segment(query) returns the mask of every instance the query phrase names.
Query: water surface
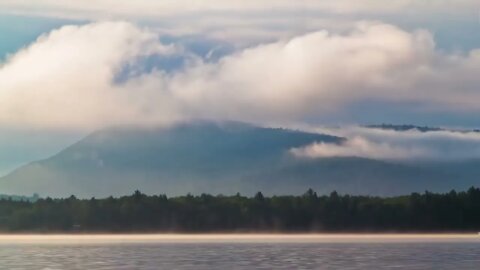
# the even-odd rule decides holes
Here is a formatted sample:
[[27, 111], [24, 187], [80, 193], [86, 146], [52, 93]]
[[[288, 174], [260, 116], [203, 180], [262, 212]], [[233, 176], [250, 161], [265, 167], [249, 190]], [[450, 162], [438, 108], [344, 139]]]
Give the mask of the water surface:
[[478, 269], [480, 262], [480, 237], [475, 235], [131, 235], [37, 236], [25, 235], [23, 236], [0, 236], [0, 269], [173, 269], [457, 269]]

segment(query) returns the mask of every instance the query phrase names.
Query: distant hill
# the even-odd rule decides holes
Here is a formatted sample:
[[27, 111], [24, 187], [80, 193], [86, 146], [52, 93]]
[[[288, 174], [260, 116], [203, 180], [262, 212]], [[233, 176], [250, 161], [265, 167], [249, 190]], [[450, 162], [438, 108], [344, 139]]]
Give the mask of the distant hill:
[[[292, 147], [299, 147], [316, 142], [341, 143], [345, 138], [285, 129], [265, 128], [237, 122], [218, 123], [206, 122], [193, 122], [174, 125], [167, 128], [144, 128], [132, 127], [114, 128], [98, 131], [51, 157], [22, 167], [0, 179], [0, 193], [27, 195], [36, 192], [43, 196], [67, 196], [74, 194], [80, 197], [119, 195], [128, 194], [137, 189], [149, 194], [183, 195], [187, 193], [234, 194], [238, 192], [249, 196], [260, 190], [266, 194], [301, 194], [310, 187], [321, 193], [328, 193], [334, 190], [344, 193], [381, 195], [404, 194], [413, 191], [446, 191], [453, 188], [464, 189], [478, 182], [475, 178], [480, 171], [477, 161], [467, 164], [429, 164], [425, 167], [418, 164], [396, 164], [383, 161], [352, 157], [307, 159], [294, 157], [289, 151]], [[459, 167], [468, 170], [468, 174], [458, 174]]]
[[370, 128], [374, 128], [388, 130], [400, 131], [417, 130], [423, 132], [436, 131], [440, 131], [444, 130], [444, 129], [436, 127], [420, 126], [412, 125], [405, 125], [385, 124], [381, 124], [377, 125], [367, 125], [366, 127]]

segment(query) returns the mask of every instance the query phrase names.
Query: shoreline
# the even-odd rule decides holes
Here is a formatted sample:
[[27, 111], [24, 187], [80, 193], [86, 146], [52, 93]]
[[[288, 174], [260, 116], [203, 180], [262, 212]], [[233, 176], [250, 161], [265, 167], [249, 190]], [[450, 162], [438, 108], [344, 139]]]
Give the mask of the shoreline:
[[247, 234], [175, 234], [170, 234], [0, 234], [0, 245], [5, 244], [108, 244], [137, 243], [141, 244], [182, 243], [284, 243], [404, 243], [459, 242], [471, 242], [480, 243], [480, 235], [471, 233], [469, 234], [465, 233], [425, 234], [387, 234], [383, 233], [375, 234], [296, 234], [255, 234], [251, 233]]

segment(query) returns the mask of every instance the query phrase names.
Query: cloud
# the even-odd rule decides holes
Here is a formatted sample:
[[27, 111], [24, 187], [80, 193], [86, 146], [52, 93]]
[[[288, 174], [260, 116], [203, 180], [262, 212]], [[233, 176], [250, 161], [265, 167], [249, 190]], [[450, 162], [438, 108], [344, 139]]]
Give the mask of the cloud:
[[437, 25], [445, 23], [447, 17], [452, 26], [459, 21], [468, 21], [473, 25], [478, 25], [476, 12], [480, 7], [476, 0], [443, 0], [429, 1], [407, 0], [305, 0], [299, 1], [277, 0], [265, 0], [259, 1], [251, 0], [235, 1], [207, 0], [194, 2], [183, 0], [164, 0], [160, 1], [148, 0], [96, 0], [94, 4], [81, 0], [56, 1], [52, 0], [1, 0], [0, 5], [0, 14], [9, 14], [95, 21], [102, 20], [127, 20], [153, 25], [166, 33], [177, 35], [195, 34], [228, 41], [239, 46], [251, 45], [255, 42], [271, 42], [279, 38], [290, 37], [319, 29], [336, 29], [350, 27], [354, 21], [361, 19], [366, 20], [375, 20], [379, 19], [393, 23], [404, 23], [404, 25], [427, 25], [432, 22]]
[[124, 22], [104, 22], [78, 26], [65, 26], [39, 37], [34, 43], [11, 56], [0, 68], [0, 124], [10, 126], [25, 125], [29, 126], [82, 128], [123, 121], [133, 121], [143, 108], [144, 99], [148, 98], [148, 93], [124, 91], [113, 84], [113, 80], [122, 67], [148, 55], [169, 55], [175, 52], [175, 48], [160, 44], [156, 34]]
[[295, 156], [302, 158], [353, 157], [360, 157], [384, 160], [409, 161], [419, 160], [428, 161], [446, 161], [476, 159], [480, 158], [480, 133], [468, 131], [452, 131], [446, 130], [422, 132], [417, 130], [402, 131], [386, 130], [351, 126], [347, 127], [331, 129], [320, 128], [315, 130], [318, 132], [325, 132], [348, 138], [345, 142], [338, 144], [320, 143], [316, 143], [302, 147], [290, 149], [290, 152]]
[[376, 13], [412, 12], [419, 11], [442, 12], [453, 13], [478, 8], [477, 2], [473, 0], [446, 0], [428, 1], [406, 0], [391, 0], [387, 2], [382, 0], [327, 0], [323, 1], [311, 0], [306, 0], [299, 2], [294, 2], [286, 0], [269, 0], [259, 1], [251, 0], [235, 1], [207, 0], [195, 3], [185, 0], [166, 0], [162, 1], [142, 0], [133, 1], [125, 0], [97, 0], [94, 4], [79, 0], [60, 1], [50, 0], [3, 0], [0, 4], [1, 9], [13, 13], [38, 14], [52, 16], [90, 18], [122, 18], [129, 17], [154, 18], [160, 16], [177, 16], [183, 14], [216, 13], [243, 13], [266, 12], [271, 13], [272, 10], [280, 12], [305, 10], [341, 14], [359, 13], [363, 14]]
[[[424, 110], [479, 112], [479, 94], [480, 49], [465, 55], [438, 52], [431, 34], [424, 30], [408, 32], [392, 25], [378, 22], [359, 22], [347, 33], [337, 33], [323, 30], [238, 50], [215, 60], [205, 59], [174, 43], [161, 43], [161, 37], [154, 29], [142, 28], [128, 22], [99, 22], [78, 26], [65, 26], [42, 36], [38, 40], [10, 57], [0, 68], [0, 126], [29, 126], [66, 129], [92, 129], [121, 124], [160, 124], [183, 119], [196, 118], [239, 120], [266, 124], [281, 121], [301, 122], [319, 115], [340, 113], [353, 102], [373, 100], [388, 102], [414, 102], [424, 105]], [[169, 59], [175, 59], [174, 68], [168, 67]]]
[[361, 157], [377, 159], [410, 159], [430, 157], [430, 153], [425, 151], [425, 149], [420, 149], [412, 148], [406, 149], [402, 147], [391, 145], [387, 143], [379, 143], [368, 141], [367, 139], [360, 137], [349, 138], [349, 139], [343, 143], [339, 144], [334, 144], [319, 142], [321, 143], [316, 143], [303, 147], [290, 149], [291, 153], [298, 157], [318, 158], [339, 157]]
[[206, 114], [212, 117], [219, 115], [251, 121], [262, 119], [296, 119], [320, 113], [333, 112], [350, 101], [377, 96], [384, 97], [401, 95], [396, 88], [402, 87], [406, 81], [402, 76], [408, 76], [416, 67], [424, 65], [433, 49], [432, 35], [425, 31], [409, 33], [390, 25], [378, 23], [359, 23], [352, 31], [343, 35], [321, 31], [311, 33], [288, 40], [253, 47], [225, 57], [217, 63], [202, 63], [170, 78], [170, 85], [176, 98], [183, 102], [183, 107], [190, 108], [197, 114]]

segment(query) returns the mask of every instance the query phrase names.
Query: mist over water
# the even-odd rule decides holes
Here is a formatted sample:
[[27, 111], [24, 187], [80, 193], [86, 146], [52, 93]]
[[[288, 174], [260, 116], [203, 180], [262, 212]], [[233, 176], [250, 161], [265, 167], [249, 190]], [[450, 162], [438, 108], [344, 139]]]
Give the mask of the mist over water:
[[1, 269], [99, 269], [107, 270], [114, 269], [334, 269], [474, 269], [480, 264], [480, 237], [473, 235], [301, 235], [170, 235], [87, 236], [11, 236], [0, 236], [0, 253]]

